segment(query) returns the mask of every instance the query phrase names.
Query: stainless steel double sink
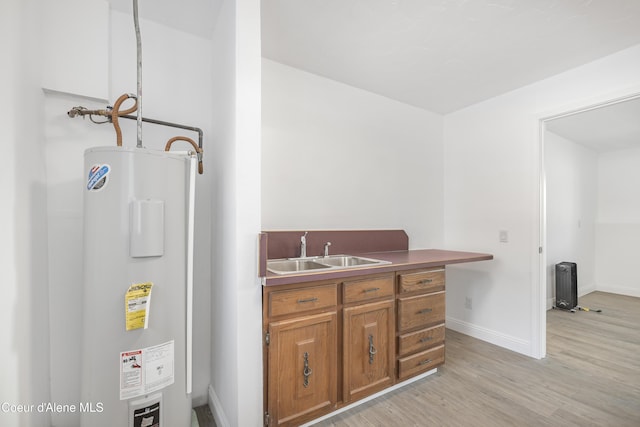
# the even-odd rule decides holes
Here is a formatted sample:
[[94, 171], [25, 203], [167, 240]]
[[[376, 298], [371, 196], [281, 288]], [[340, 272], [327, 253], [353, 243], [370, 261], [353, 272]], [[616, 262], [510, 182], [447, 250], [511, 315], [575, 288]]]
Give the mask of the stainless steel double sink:
[[318, 257], [304, 258], [273, 259], [267, 261], [267, 270], [279, 275], [309, 272], [317, 272], [325, 270], [372, 266], [391, 263], [388, 261], [349, 255], [331, 255], [326, 257], [318, 256]]

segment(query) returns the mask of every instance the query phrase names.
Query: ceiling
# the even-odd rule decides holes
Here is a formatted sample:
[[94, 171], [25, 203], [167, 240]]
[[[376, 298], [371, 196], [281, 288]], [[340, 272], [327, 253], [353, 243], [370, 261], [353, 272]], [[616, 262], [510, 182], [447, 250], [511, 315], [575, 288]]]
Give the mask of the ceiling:
[[[261, 32], [263, 57], [440, 114], [449, 113], [573, 68], [640, 43], [640, 0], [261, 0]], [[640, 145], [640, 100], [563, 118], [546, 123], [549, 130], [599, 151], [626, 147], [633, 141]], [[139, 11], [142, 18], [206, 38], [212, 38], [223, 0], [139, 0]], [[132, 14], [132, 0], [109, 0], [113, 9]], [[595, 145], [597, 141], [607, 141], [607, 146]]]
[[[188, 33], [207, 38], [212, 38], [215, 26], [223, 0], [138, 0], [138, 7], [139, 17], [154, 22]], [[129, 14], [133, 14], [133, 0], [109, 0], [112, 9]], [[142, 36], [144, 38], [143, 28], [141, 28]]]
[[262, 53], [264, 57], [406, 103], [435, 112], [445, 114], [526, 85], [640, 43], [640, 1], [636, 0], [262, 0]]
[[624, 149], [640, 147], [640, 97], [630, 100], [624, 101], [546, 122], [546, 129], [565, 138], [594, 150], [599, 153]]
[[[267, 58], [409, 104], [438, 113], [445, 114], [540, 80], [640, 43], [640, 0], [261, 0], [262, 55]], [[212, 38], [223, 0], [139, 0], [139, 14], [143, 18], [203, 37]], [[109, 0], [113, 9], [131, 14], [133, 0]]]

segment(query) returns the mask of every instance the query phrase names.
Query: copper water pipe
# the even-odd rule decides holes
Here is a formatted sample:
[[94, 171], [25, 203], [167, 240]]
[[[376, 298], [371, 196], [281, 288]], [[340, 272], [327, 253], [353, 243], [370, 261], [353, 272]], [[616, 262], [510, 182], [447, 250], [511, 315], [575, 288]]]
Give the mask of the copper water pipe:
[[[127, 115], [137, 110], [138, 104], [136, 96], [131, 94], [122, 94], [116, 101], [111, 112], [111, 118], [114, 128], [116, 132], [117, 142], [117, 146], [122, 146], [122, 132], [117, 118], [121, 115]], [[135, 101], [134, 105], [130, 108], [121, 112], [119, 110], [121, 104], [129, 98], [133, 98]]]
[[203, 150], [195, 142], [195, 141], [190, 138], [182, 136], [177, 136], [168, 140], [165, 147], [165, 151], [170, 151], [172, 143], [179, 140], [185, 141], [191, 144], [198, 154], [198, 170], [199, 174], [203, 174], [203, 167], [202, 156]]
[[[203, 132], [200, 128], [150, 118], [141, 117], [143, 122], [182, 129], [192, 131], [198, 133], [198, 145], [200, 149], [198, 153], [198, 159], [202, 160], [203, 138]], [[81, 106], [77, 106], [68, 111], [67, 113], [69, 117], [73, 118], [77, 116], [83, 116], [81, 117], [89, 116], [92, 122], [99, 124], [108, 122], [97, 122], [91, 117], [94, 115], [107, 117], [111, 122], [112, 114], [112, 107], [107, 107], [107, 109], [90, 110]], [[122, 111], [118, 113], [118, 118], [124, 118], [132, 120], [136, 120], [136, 116], [125, 114], [134, 107], [133, 106], [130, 110]]]

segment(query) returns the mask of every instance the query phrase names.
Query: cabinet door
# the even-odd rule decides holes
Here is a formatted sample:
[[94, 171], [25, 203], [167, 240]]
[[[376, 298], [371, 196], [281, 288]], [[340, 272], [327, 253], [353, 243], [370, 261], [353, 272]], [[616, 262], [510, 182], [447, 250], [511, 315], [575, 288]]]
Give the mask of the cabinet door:
[[343, 398], [345, 402], [353, 401], [393, 384], [394, 377], [393, 364], [395, 354], [394, 349], [394, 304], [391, 300], [345, 308], [343, 312], [344, 317], [343, 366], [343, 386], [344, 394]]
[[268, 410], [271, 420], [270, 425], [278, 426], [297, 425], [335, 409], [337, 392], [337, 359], [336, 312], [300, 317], [269, 324], [270, 342], [268, 349]]

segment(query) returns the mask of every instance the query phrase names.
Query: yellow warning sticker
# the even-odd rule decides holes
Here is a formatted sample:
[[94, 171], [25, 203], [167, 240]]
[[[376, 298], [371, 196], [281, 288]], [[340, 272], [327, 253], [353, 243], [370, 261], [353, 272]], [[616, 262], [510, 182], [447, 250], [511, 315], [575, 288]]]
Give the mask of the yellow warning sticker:
[[148, 324], [149, 312], [150, 308], [151, 294], [153, 283], [147, 282], [148, 283], [133, 284], [131, 285], [125, 295], [125, 307], [126, 331], [143, 328], [147, 330]]

